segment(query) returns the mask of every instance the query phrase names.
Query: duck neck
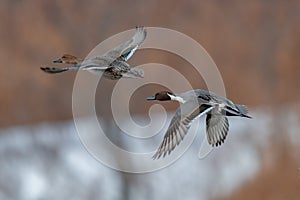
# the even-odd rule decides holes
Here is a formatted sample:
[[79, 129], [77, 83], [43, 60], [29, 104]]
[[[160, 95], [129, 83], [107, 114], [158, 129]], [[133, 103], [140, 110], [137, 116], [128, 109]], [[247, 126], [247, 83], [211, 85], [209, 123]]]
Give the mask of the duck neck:
[[176, 101], [183, 104], [184, 103], [186, 102], [182, 97], [173, 95], [169, 95], [171, 99], [171, 100]]

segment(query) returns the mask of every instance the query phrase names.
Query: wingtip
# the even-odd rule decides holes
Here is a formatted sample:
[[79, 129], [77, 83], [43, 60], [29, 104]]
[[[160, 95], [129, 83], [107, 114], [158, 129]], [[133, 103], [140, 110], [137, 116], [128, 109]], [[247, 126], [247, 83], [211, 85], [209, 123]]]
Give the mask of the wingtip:
[[[152, 157], [153, 160], [157, 160], [161, 158], [162, 154], [162, 152], [161, 154], [158, 150]], [[164, 157], [164, 156], [163, 155], [163, 157]]]
[[144, 26], [138, 26], [137, 24], [136, 29], [144, 29]]
[[155, 154], [152, 156], [152, 160], [158, 160], [159, 157]]
[[146, 34], [147, 34], [146, 28], [143, 26], [136, 26], [136, 31], [143, 32]]

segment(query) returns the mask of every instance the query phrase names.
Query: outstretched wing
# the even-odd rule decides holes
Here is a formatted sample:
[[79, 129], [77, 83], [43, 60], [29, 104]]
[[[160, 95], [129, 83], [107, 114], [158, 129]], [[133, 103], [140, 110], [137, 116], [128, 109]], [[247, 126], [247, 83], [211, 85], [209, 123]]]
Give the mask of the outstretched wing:
[[137, 27], [136, 30], [135, 35], [129, 40], [116, 47], [110, 51], [105, 54], [105, 56], [115, 59], [120, 59], [126, 61], [131, 58], [131, 57], [139, 46], [142, 44], [146, 37], [147, 33], [144, 27]]
[[222, 144], [226, 138], [229, 129], [229, 125], [227, 117], [223, 115], [216, 114], [212, 115], [213, 114], [207, 114], [206, 121], [206, 129], [207, 139], [210, 145], [214, 146], [218, 146]]
[[192, 107], [188, 103], [184, 103], [186, 104], [183, 104], [177, 109], [175, 114], [163, 139], [163, 141], [156, 152], [152, 158], [157, 159], [161, 157], [161, 156], [165, 157], [166, 155], [171, 153], [177, 145], [179, 145], [182, 140], [183, 140], [189, 129], [191, 125], [191, 124], [195, 118], [204, 114], [208, 112], [213, 108], [209, 105], [204, 104], [200, 105], [197, 105], [197, 107]]

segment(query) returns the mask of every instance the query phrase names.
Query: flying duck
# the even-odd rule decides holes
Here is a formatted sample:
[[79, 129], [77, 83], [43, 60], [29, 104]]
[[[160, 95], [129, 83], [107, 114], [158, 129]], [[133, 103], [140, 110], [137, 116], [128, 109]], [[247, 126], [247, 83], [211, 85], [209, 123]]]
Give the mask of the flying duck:
[[177, 145], [181, 142], [188, 131], [193, 121], [198, 117], [206, 114], [206, 134], [208, 142], [212, 147], [221, 145], [226, 138], [229, 128], [227, 116], [236, 116], [250, 118], [247, 107], [243, 105], [235, 104], [230, 100], [207, 90], [202, 90], [201, 89], [188, 91], [180, 94], [174, 94], [171, 92], [165, 91], [157, 92], [154, 96], [147, 98], [147, 100], [170, 101], [170, 100], [179, 102], [181, 105], [176, 111], [174, 117], [173, 117], [166, 133], [161, 144], [152, 158], [157, 159], [171, 153]]
[[144, 27], [137, 27], [134, 36], [129, 40], [121, 44], [103, 55], [94, 57], [84, 60], [80, 59], [75, 56], [68, 54], [63, 55], [62, 57], [52, 62], [56, 63], [60, 63], [71, 64], [73, 65], [63, 68], [59, 68], [51, 67], [53, 68], [45, 67], [41, 67], [41, 70], [48, 73], [59, 73], [70, 70], [86, 70], [91, 72], [97, 75], [101, 75], [103, 74], [106, 78], [115, 80], [123, 77], [128, 78], [143, 78], [144, 74], [143, 70], [138, 68], [134, 68], [130, 66], [127, 62], [142, 43], [145, 40], [147, 33]]

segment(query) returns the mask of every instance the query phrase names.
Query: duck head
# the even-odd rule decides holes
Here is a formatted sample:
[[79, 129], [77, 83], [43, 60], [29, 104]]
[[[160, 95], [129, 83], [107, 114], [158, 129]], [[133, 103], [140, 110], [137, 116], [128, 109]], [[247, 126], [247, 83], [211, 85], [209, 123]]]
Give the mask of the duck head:
[[148, 101], [154, 100], [163, 101], [167, 101], [172, 100], [177, 96], [171, 92], [167, 91], [162, 91], [155, 94], [156, 95], [147, 98]]
[[62, 57], [52, 61], [54, 62], [52, 63], [57, 63], [72, 64], [77, 64], [82, 61], [80, 58], [78, 58], [75, 56], [68, 54], [64, 54]]

